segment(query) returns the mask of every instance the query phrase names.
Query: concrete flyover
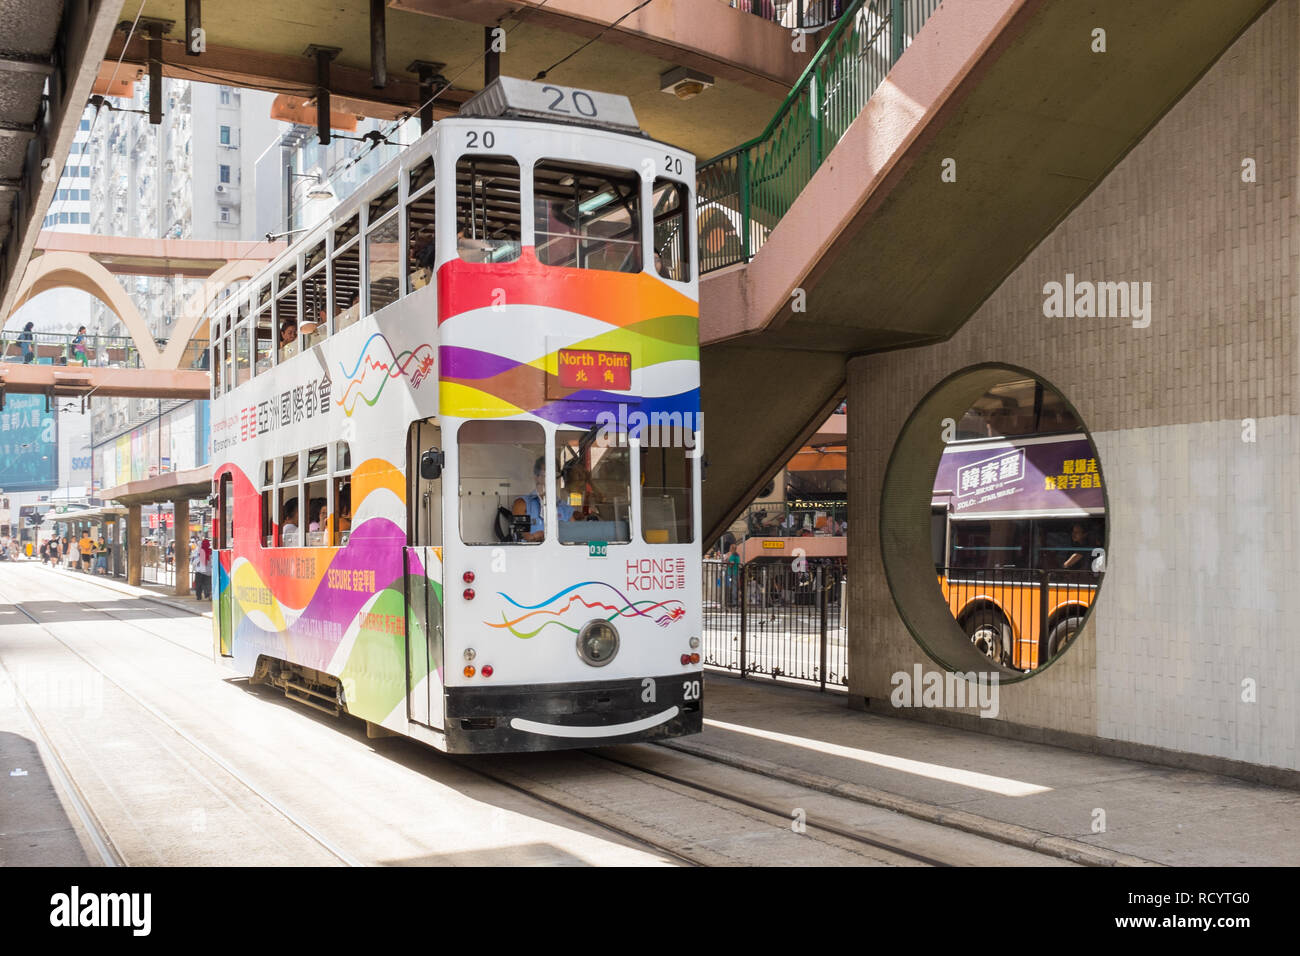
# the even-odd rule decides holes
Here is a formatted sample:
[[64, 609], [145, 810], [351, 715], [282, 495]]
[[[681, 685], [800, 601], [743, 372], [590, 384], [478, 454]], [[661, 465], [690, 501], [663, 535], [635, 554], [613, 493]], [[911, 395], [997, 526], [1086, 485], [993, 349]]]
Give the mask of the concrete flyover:
[[[944, 341], [953, 335], [1057, 224], [1074, 209], [1273, 1], [1105, 0], [1085, 4], [1059, 0], [982, 0], [978, 3], [945, 3], [935, 11], [749, 264], [707, 275], [701, 280], [702, 402], [708, 427], [709, 472], [704, 504], [706, 540], [712, 540], [809, 436], [844, 393], [849, 357]], [[771, 400], [753, 402], [754, 383], [763, 382]], [[1105, 52], [1093, 52], [1097, 28], [1105, 30]], [[954, 160], [955, 182], [942, 180], [946, 159]], [[852, 408], [855, 423], [872, 414], [872, 408]]]

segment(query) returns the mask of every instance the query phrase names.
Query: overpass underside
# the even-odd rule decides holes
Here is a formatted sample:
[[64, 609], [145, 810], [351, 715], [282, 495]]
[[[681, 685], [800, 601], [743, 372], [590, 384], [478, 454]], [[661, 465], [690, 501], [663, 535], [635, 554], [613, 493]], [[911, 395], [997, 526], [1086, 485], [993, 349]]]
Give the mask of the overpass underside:
[[[705, 275], [701, 282], [703, 394], [709, 466], [704, 501], [706, 542], [716, 538], [816, 427], [845, 391], [847, 361], [852, 357], [948, 340], [1057, 224], [1080, 203], [1265, 9], [1272, 0], [1177, 0], [1070, 2], [1066, 0], [983, 0], [939, 6], [747, 265]], [[1141, 228], [1137, 207], [1115, 230]], [[872, 408], [853, 407], [852, 416], [870, 416]]]
[[64, 366], [6, 363], [0, 366], [0, 408], [7, 394], [42, 394], [53, 397], [95, 398], [102, 397], [157, 398], [164, 401], [183, 399], [208, 399], [210, 392], [210, 377], [206, 371], [196, 370]]

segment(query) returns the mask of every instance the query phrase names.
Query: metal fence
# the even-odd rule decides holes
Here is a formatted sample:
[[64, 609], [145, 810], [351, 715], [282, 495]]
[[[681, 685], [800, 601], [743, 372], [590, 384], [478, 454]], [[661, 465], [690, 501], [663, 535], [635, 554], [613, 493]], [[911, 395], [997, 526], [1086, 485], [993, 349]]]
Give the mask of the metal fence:
[[1034, 669], [1065, 650], [1083, 623], [1104, 575], [1085, 564], [1077, 568], [1048, 570], [1044, 569], [937, 567], [941, 590], [952, 614], [976, 648], [992, 661], [1025, 671]]
[[843, 562], [817, 562], [812, 558], [804, 571], [797, 571], [787, 562], [757, 562], [729, 567], [725, 561], [704, 561], [703, 658], [705, 665], [740, 674], [826, 688], [847, 686], [847, 637], [845, 607], [847, 576]]
[[[939, 0], [849, 0], [822, 44], [767, 128], [756, 138], [697, 166], [697, 200], [700, 273], [704, 273], [749, 260], [760, 248], [885, 77], [913, 37], [939, 5]], [[815, 4], [808, 3], [795, 15], [808, 17]], [[834, 4], [819, 8], [826, 11], [839, 8]]]
[[[140, 368], [142, 363], [138, 348], [131, 336], [87, 334], [78, 342], [74, 334], [31, 331], [29, 339], [23, 331], [11, 328], [0, 332], [0, 361], [10, 363], [128, 368]], [[179, 369], [206, 369], [208, 364], [207, 341], [195, 340], [188, 343], [179, 359]], [[168, 341], [161, 339], [154, 341], [160, 352], [166, 347]]]

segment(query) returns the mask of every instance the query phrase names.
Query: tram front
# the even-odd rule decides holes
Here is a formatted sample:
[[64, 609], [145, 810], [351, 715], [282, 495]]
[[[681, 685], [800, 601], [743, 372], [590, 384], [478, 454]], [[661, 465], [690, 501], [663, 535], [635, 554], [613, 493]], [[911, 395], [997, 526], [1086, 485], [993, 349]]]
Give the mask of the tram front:
[[698, 733], [702, 724], [698, 314], [694, 248], [693, 156], [640, 135], [626, 98], [517, 81], [498, 81], [439, 126], [439, 189], [455, 196], [455, 216], [440, 217], [438, 280], [440, 462], [443, 468], [444, 694], [447, 749], [464, 752], [558, 749]]

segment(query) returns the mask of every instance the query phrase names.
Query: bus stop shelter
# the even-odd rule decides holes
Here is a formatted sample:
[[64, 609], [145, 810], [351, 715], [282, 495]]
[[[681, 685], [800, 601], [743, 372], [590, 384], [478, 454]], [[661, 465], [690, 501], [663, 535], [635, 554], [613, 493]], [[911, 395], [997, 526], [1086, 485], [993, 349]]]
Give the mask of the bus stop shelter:
[[116, 574], [121, 554], [121, 547], [115, 535], [117, 520], [128, 513], [126, 508], [114, 505], [104, 505], [85, 508], [57, 508], [45, 513], [42, 524], [58, 525], [63, 524], [67, 533], [76, 527], [88, 527], [93, 524], [101, 525], [101, 535], [109, 546], [109, 574]]
[[208, 497], [211, 492], [211, 471], [206, 466], [130, 482], [104, 491], [101, 495], [103, 499], [119, 502], [127, 511], [126, 565], [128, 585], [140, 586], [143, 545], [141, 538], [143, 507], [171, 503], [176, 531], [174, 539], [175, 595], [184, 596], [190, 593], [189, 576], [186, 570], [189, 564], [189, 535], [185, 531], [189, 525], [189, 503], [191, 499]]

